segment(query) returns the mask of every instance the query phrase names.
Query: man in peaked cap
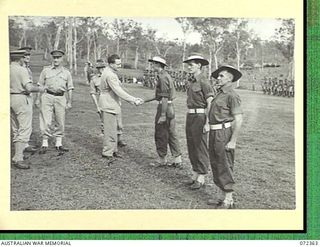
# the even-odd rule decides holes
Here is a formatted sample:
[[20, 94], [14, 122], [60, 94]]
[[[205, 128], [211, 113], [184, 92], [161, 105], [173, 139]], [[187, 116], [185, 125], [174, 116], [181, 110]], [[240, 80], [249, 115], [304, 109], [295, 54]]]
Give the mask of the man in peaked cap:
[[102, 135], [104, 131], [103, 126], [103, 119], [102, 112], [99, 106], [97, 97], [99, 97], [101, 90], [100, 91], [101, 79], [101, 75], [106, 66], [106, 64], [102, 59], [98, 59], [95, 66], [97, 70], [97, 73], [93, 75], [90, 81], [90, 94], [92, 99], [94, 103], [100, 118], [101, 122], [101, 127]]
[[160, 56], [156, 56], [151, 59], [147, 60], [152, 63], [152, 68], [157, 72], [156, 81], [155, 97], [147, 101], [156, 100], [159, 102], [155, 119], [155, 140], [156, 148], [160, 161], [157, 166], [162, 166], [167, 165], [167, 148], [169, 144], [171, 153], [174, 158], [174, 162], [170, 165], [174, 167], [182, 168], [181, 151], [179, 142], [176, 131], [176, 125], [174, 107], [173, 102], [176, 93], [173, 81], [171, 77], [168, 72], [164, 69], [167, 65], [166, 60]]
[[[18, 49], [18, 50], [22, 50], [25, 51], [24, 56], [24, 63], [23, 65], [27, 70], [31, 81], [33, 81], [32, 70], [31, 72], [30, 64], [30, 60], [32, 47], [26, 46]], [[28, 152], [34, 153], [38, 150], [36, 148], [28, 144], [26, 146], [25, 150], [23, 151]]]
[[[42, 146], [40, 151], [40, 155], [46, 153], [48, 146], [48, 139], [53, 136], [57, 139], [55, 145], [57, 151], [62, 152], [70, 151], [62, 146], [62, 138], [64, 137], [65, 121], [65, 110], [71, 108], [72, 96], [72, 91], [74, 88], [71, 73], [66, 68], [62, 66], [64, 52], [60, 50], [55, 50], [51, 52], [53, 60], [53, 65], [48, 67], [44, 68], [39, 77], [39, 84], [44, 86], [48, 89], [41, 95], [40, 116], [40, 128], [42, 136]], [[50, 128], [53, 116], [54, 115], [57, 125], [53, 133], [52, 134]], [[37, 105], [39, 105], [38, 101]]]
[[231, 66], [225, 65], [227, 66], [222, 66], [212, 73], [213, 78], [217, 79], [218, 92], [212, 101], [209, 113], [209, 122], [210, 126], [209, 145], [210, 162], [213, 175], [214, 182], [219, 188], [219, 196], [218, 200], [209, 200], [207, 204], [214, 204], [224, 208], [234, 208], [233, 193], [234, 180], [233, 178], [234, 156], [237, 138], [242, 122], [242, 116], [243, 112], [241, 106], [241, 101], [239, 96], [233, 89], [233, 83], [239, 80], [242, 75], [241, 72]]
[[32, 84], [32, 80], [29, 76], [28, 72], [24, 65], [25, 50], [20, 50], [16, 51], [10, 51], [10, 58], [11, 62], [10, 67], [10, 115], [11, 125], [13, 136], [13, 140], [15, 151], [15, 153], [12, 159], [13, 165], [21, 169], [29, 169], [30, 167], [23, 159], [23, 152], [29, 141], [32, 130], [33, 99], [30, 95], [31, 92], [43, 92], [44, 88], [41, 86], [36, 86]]
[[188, 81], [187, 90], [187, 107], [188, 109], [186, 121], [186, 130], [187, 144], [189, 156], [192, 167], [192, 179], [187, 183], [191, 185], [190, 189], [199, 189], [204, 186], [205, 176], [208, 172], [209, 163], [209, 156], [207, 142], [209, 129], [208, 116], [208, 110], [210, 107], [211, 101], [213, 97], [213, 91], [208, 79], [202, 71], [202, 67], [208, 65], [209, 63], [200, 53], [193, 53], [183, 62], [188, 64], [187, 65], [188, 72], [192, 74]]

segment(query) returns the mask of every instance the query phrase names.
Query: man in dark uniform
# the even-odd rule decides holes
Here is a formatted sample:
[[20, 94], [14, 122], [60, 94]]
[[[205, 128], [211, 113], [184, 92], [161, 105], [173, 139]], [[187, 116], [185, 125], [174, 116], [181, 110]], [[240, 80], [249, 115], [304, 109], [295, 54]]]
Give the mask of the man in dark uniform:
[[190, 182], [191, 186], [190, 189], [200, 189], [204, 184], [205, 180], [205, 176], [208, 172], [209, 163], [208, 144], [207, 142], [209, 129], [209, 124], [207, 116], [208, 110], [210, 106], [213, 95], [212, 87], [210, 85], [209, 81], [206, 76], [202, 71], [202, 67], [210, 63], [200, 54], [194, 53], [189, 56], [183, 63], [187, 63], [187, 67], [192, 76], [188, 81], [187, 90], [187, 103], [188, 111], [186, 121], [186, 132], [188, 151], [189, 156], [192, 167], [192, 177]]
[[221, 200], [209, 200], [207, 204], [217, 204], [223, 208], [233, 208], [234, 204], [232, 194], [233, 196], [233, 191], [234, 181], [233, 177], [234, 155], [237, 138], [242, 122], [242, 116], [243, 112], [241, 108], [241, 101], [239, 97], [233, 89], [233, 83], [239, 80], [242, 75], [240, 71], [230, 66], [222, 66], [212, 73], [212, 77], [217, 79], [217, 83], [219, 87], [219, 91], [212, 101], [209, 113], [210, 132], [209, 139], [209, 149], [211, 169], [212, 169], [214, 183], [220, 188], [220, 194], [225, 198], [218, 198]]
[[23, 152], [26, 146], [29, 141], [32, 130], [33, 99], [30, 95], [31, 92], [43, 92], [45, 87], [33, 85], [30, 77], [27, 70], [24, 65], [25, 50], [19, 50], [17, 51], [11, 51], [10, 54], [11, 63], [10, 66], [10, 114], [11, 126], [13, 134], [12, 142], [14, 143], [15, 153], [12, 159], [13, 165], [21, 169], [28, 169], [31, 167], [23, 161]]
[[157, 100], [159, 102], [155, 119], [155, 142], [158, 155], [160, 159], [159, 166], [163, 166], [168, 164], [167, 159], [167, 149], [168, 143], [170, 148], [172, 156], [174, 157], [174, 161], [172, 166], [181, 168], [181, 152], [179, 143], [177, 135], [175, 128], [176, 123], [173, 102], [176, 93], [173, 81], [171, 77], [164, 67], [167, 66], [166, 61], [163, 57], [156, 56], [151, 59], [147, 60], [152, 63], [153, 69], [157, 72], [155, 96], [154, 98], [146, 101]]

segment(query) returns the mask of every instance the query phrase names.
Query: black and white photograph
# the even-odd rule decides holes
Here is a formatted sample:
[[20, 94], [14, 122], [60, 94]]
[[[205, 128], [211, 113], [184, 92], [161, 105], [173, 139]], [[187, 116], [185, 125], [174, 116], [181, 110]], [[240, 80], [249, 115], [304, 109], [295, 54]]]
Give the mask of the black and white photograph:
[[181, 209], [238, 210], [246, 209], [263, 210], [296, 210], [295, 109], [295, 19], [289, 18], [158, 17], [56, 16], [33, 16], [11, 15], [8, 19], [10, 70], [10, 133], [11, 157], [10, 180], [10, 211], [95, 210]]

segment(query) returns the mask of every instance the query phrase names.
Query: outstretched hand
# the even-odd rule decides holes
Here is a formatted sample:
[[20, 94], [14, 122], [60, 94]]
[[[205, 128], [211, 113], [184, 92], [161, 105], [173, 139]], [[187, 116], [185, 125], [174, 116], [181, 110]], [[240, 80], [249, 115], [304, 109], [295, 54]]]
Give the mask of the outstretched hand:
[[144, 102], [144, 100], [140, 98], [136, 98], [134, 102], [135, 105], [138, 106], [143, 104]]

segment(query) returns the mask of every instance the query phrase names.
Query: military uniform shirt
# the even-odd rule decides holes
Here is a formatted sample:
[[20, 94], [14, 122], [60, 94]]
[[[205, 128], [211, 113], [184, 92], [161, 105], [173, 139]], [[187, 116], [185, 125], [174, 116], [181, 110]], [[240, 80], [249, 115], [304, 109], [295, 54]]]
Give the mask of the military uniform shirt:
[[207, 104], [206, 100], [214, 95], [213, 92], [212, 87], [211, 87], [209, 82], [205, 75], [202, 73], [189, 80], [188, 84], [187, 95], [187, 107], [190, 109], [202, 108], [206, 108]]
[[217, 124], [221, 123], [232, 122], [234, 119], [234, 115], [243, 113], [241, 106], [241, 102], [240, 98], [233, 89], [231, 84], [222, 87], [220, 92], [218, 93], [214, 99], [211, 104], [211, 107], [209, 111], [209, 124]]
[[16, 62], [12, 62], [10, 66], [10, 93], [19, 93], [26, 94], [30, 93], [26, 90], [26, 86], [27, 84], [32, 82], [29, 76], [27, 69]]
[[174, 85], [172, 79], [166, 70], [162, 70], [157, 77], [157, 81], [158, 81], [156, 88], [155, 94], [156, 100], [160, 101], [163, 98], [161, 97], [168, 98], [168, 100], [173, 100], [175, 96], [175, 90]]
[[63, 67], [56, 68], [53, 66], [49, 66], [51, 67], [44, 68], [40, 75], [39, 82], [39, 84], [47, 87], [47, 89], [53, 92], [58, 93], [64, 92], [69, 90], [74, 89], [73, 83], [72, 79], [71, 74], [67, 69]]

